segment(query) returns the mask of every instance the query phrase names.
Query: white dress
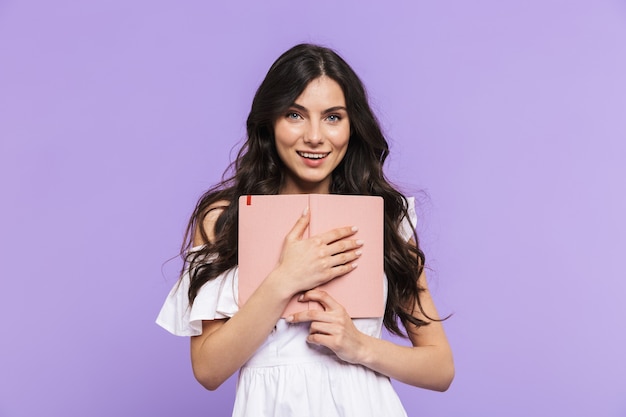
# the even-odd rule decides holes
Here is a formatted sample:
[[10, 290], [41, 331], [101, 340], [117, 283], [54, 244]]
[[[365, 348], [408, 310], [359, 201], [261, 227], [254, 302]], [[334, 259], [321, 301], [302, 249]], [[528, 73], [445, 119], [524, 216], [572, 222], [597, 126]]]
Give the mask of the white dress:
[[[388, 378], [365, 367], [344, 362], [330, 350], [324, 347], [309, 345], [306, 341], [309, 331], [309, 323], [290, 324], [281, 318], [267, 339], [240, 370], [233, 413], [233, 417], [307, 416], [332, 417], [337, 416], [384, 417], [407, 416], [404, 409]], [[238, 282], [237, 267], [206, 283], [200, 290], [191, 308], [188, 302], [189, 275], [185, 274], [170, 292], [157, 318], [157, 324], [176, 335], [189, 336], [202, 334], [202, 320], [222, 319], [231, 317], [238, 311], [237, 296]], [[352, 319], [356, 327], [365, 334], [380, 338], [382, 331], [382, 318]], [[411, 237], [416, 218], [413, 198], [408, 198], [411, 223], [404, 219], [399, 233], [407, 240]], [[387, 282], [385, 278], [385, 298], [387, 291]]]

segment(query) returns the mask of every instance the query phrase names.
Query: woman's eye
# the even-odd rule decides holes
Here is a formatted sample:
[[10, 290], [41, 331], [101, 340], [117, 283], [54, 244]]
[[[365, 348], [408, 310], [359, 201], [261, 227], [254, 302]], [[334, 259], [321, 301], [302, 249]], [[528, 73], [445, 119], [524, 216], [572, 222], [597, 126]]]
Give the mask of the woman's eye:
[[289, 119], [291, 119], [295, 120], [300, 118], [300, 116], [299, 114], [294, 112], [289, 112], [291, 113], [287, 113], [286, 117]]
[[339, 115], [329, 115], [327, 118], [328, 121], [333, 122], [337, 122], [342, 119], [341, 118]]

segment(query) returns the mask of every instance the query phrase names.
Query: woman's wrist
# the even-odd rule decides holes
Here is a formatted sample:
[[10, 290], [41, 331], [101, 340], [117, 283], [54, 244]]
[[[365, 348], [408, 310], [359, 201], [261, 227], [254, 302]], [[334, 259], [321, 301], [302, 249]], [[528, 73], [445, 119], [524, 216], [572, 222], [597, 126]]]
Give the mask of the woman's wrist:
[[366, 367], [371, 368], [375, 366], [377, 357], [375, 346], [380, 340], [374, 337], [361, 333], [359, 347], [357, 350], [355, 355], [356, 363]]
[[268, 286], [272, 293], [279, 297], [282, 301], [283, 300], [289, 301], [298, 291], [295, 289], [291, 289], [287, 284], [288, 280], [286, 280], [281, 271], [277, 268], [271, 272], [266, 278], [263, 283], [263, 285]]

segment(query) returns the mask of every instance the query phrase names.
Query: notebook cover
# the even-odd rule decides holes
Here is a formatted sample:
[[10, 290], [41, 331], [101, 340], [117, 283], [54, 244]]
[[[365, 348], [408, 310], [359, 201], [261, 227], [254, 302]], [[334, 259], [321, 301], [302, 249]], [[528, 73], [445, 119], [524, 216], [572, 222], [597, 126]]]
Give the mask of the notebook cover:
[[[285, 236], [292, 228], [308, 204], [311, 214], [311, 222], [304, 236], [312, 236], [339, 227], [356, 225], [359, 229], [354, 237], [365, 241], [356, 269], [321, 286], [326, 291], [341, 304], [352, 318], [383, 317], [385, 305], [384, 295], [383, 232], [384, 210], [382, 198], [373, 196], [356, 196], [325, 194], [297, 194], [293, 195], [263, 195], [241, 196], [239, 200], [239, 288], [238, 301], [240, 306], [244, 304], [250, 296], [277, 264]], [[320, 305], [315, 302], [304, 303], [298, 302], [296, 295], [289, 303], [282, 317], [307, 309], [321, 309]]]

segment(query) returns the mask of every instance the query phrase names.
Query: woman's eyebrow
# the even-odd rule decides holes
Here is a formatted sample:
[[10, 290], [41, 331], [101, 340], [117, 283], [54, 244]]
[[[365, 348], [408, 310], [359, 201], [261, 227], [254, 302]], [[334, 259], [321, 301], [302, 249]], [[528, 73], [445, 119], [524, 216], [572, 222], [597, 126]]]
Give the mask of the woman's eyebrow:
[[308, 110], [303, 106], [296, 103], [293, 103], [291, 106], [291, 107], [303, 112], [308, 113]]
[[328, 113], [340, 111], [346, 111], [347, 113], [347, 110], [345, 106], [334, 106], [324, 111], [324, 113]]
[[[347, 113], [347, 110], [345, 106], [333, 106], [323, 111], [322, 114], [325, 114], [333, 112], [342, 111], [346, 111]], [[291, 107], [305, 113], [308, 113], [308, 109], [303, 106], [296, 103], [293, 103]]]

